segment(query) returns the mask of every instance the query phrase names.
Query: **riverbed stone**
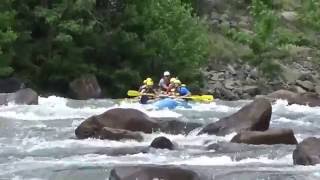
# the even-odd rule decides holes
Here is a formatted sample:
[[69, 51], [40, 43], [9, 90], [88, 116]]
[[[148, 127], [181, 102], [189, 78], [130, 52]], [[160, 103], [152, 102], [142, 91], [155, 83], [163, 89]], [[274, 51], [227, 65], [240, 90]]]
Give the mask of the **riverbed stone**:
[[173, 144], [168, 138], [161, 136], [162, 137], [158, 137], [153, 140], [150, 146], [151, 147], [158, 149], [166, 149], [173, 150], [174, 146]]
[[206, 134], [225, 135], [234, 132], [240, 132], [244, 130], [251, 131], [266, 131], [269, 127], [272, 110], [271, 103], [266, 99], [262, 98], [258, 98], [251, 103], [243, 107], [237, 112], [231, 115], [232, 116], [225, 117], [216, 122], [208, 124], [198, 134], [208, 133]]
[[312, 82], [308, 81], [306, 81], [296, 80], [296, 84], [300, 86], [308, 91], [314, 91], [314, 84]]
[[276, 144], [297, 144], [297, 141], [295, 137], [292, 129], [269, 129], [271, 130], [263, 131], [243, 131], [239, 133], [232, 138], [231, 142], [236, 143], [254, 144], [255, 145], [265, 144], [269, 145]]
[[305, 139], [300, 143], [296, 146], [296, 148], [293, 152], [293, 163], [297, 165], [315, 165], [320, 163], [320, 138], [312, 137], [308, 137], [310, 138]]
[[132, 166], [116, 167], [111, 170], [110, 179], [115, 180], [200, 180], [199, 176], [197, 173], [190, 170], [184, 169], [178, 167], [170, 166], [154, 166], [150, 165], [148, 166], [144, 165], [146, 166]]
[[95, 76], [88, 74], [90, 75], [85, 75], [74, 80], [69, 84], [70, 93], [71, 97], [77, 99], [81, 100], [85, 100], [93, 98], [97, 98], [101, 97], [101, 93], [102, 91], [97, 80]]
[[118, 140], [127, 139], [133, 139], [138, 141], [142, 141], [143, 138], [141, 134], [140, 133], [126, 130], [120, 129], [111, 128], [107, 127], [103, 127], [102, 129], [93, 136], [92, 137], [100, 139]]
[[86, 138], [99, 136], [98, 133], [101, 132], [102, 128], [107, 127], [111, 128], [127, 130], [132, 131], [139, 131], [147, 133], [152, 133], [156, 129], [160, 127], [158, 123], [154, 120], [149, 117], [144, 113], [138, 110], [134, 109], [118, 108], [114, 108], [116, 109], [111, 109], [100, 115], [90, 117], [83, 122], [76, 128], [75, 133], [77, 137], [81, 139]]
[[6, 105], [9, 103], [21, 104], [30, 105], [34, 105], [38, 104], [38, 94], [33, 90], [29, 88], [25, 88], [27, 89], [22, 89], [17, 91], [13, 93], [0, 93], [0, 105]]

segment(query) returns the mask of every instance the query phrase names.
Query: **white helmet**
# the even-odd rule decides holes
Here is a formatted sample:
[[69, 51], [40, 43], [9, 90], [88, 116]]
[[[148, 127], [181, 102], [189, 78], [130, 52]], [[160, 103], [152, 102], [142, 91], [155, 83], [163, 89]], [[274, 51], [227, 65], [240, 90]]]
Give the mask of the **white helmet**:
[[164, 76], [170, 76], [170, 72], [169, 71], [165, 71], [164, 74]]

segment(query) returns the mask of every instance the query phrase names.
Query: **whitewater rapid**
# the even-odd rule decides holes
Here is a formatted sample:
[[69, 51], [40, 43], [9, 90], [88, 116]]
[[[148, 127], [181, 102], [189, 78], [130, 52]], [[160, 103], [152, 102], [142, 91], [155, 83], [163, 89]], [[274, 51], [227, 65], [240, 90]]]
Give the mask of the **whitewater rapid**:
[[[129, 165], [146, 164], [188, 166], [203, 168], [209, 168], [211, 172], [225, 173], [222, 179], [269, 179], [276, 179], [274, 174], [280, 174], [281, 179], [289, 177], [299, 179], [300, 175], [307, 179], [320, 179], [320, 166], [293, 166], [292, 153], [295, 146], [286, 145], [260, 146], [247, 146], [243, 152], [219, 152], [204, 149], [208, 145], [214, 143], [227, 143], [236, 134], [234, 133], [225, 136], [205, 135], [196, 136], [200, 129], [195, 129], [187, 135], [182, 134], [174, 135], [157, 132], [150, 134], [143, 134], [144, 140], [140, 142], [129, 140], [113, 141], [109, 140], [89, 139], [79, 140], [75, 138], [74, 130], [82, 121], [91, 116], [100, 114], [112, 108], [134, 108], [142, 111], [152, 117], [173, 117], [186, 122], [199, 122], [205, 124], [216, 121], [220, 118], [234, 113], [250, 101], [245, 100], [233, 102], [219, 101], [208, 104], [192, 104], [192, 109], [179, 108], [175, 110], [157, 110], [151, 105], [143, 105], [127, 100], [114, 100], [106, 99], [81, 101], [52, 96], [47, 98], [39, 97], [39, 105], [19, 105], [11, 104], [0, 107], [0, 179], [107, 179], [110, 168], [120, 165]], [[270, 128], [292, 128], [298, 141], [311, 136], [320, 137], [320, 107], [311, 107], [299, 105], [288, 105], [286, 101], [279, 100], [272, 105], [273, 111]], [[177, 150], [152, 150], [147, 153], [113, 155], [115, 151], [124, 148], [137, 148], [149, 145], [157, 136], [166, 136], [178, 146]], [[239, 172], [248, 172], [243, 174]]]

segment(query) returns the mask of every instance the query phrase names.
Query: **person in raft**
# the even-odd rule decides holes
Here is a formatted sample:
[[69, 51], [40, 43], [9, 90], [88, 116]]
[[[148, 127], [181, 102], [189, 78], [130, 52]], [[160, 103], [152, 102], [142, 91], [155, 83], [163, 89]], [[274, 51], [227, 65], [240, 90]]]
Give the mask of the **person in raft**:
[[170, 83], [166, 92], [167, 95], [175, 95], [175, 91], [176, 89], [174, 83], [174, 81], [178, 79], [179, 78], [174, 78], [174, 77], [170, 79]]
[[147, 78], [143, 81], [143, 85], [139, 87], [139, 92], [143, 91], [142, 90], [146, 89], [147, 85], [147, 84], [148, 81], [153, 82], [153, 80], [152, 79], [148, 77], [149, 78]]
[[156, 98], [155, 97], [157, 92], [156, 92], [154, 88], [154, 84], [152, 80], [147, 80], [146, 83], [145, 87], [142, 89], [140, 93], [142, 94], [142, 95], [139, 100], [141, 104], [147, 104], [148, 100]]
[[147, 81], [146, 83], [146, 87], [143, 89], [141, 91], [142, 94], [151, 94], [155, 95], [156, 93], [155, 88], [154, 90], [154, 85], [153, 81]]
[[176, 79], [174, 82], [175, 90], [175, 91], [179, 97], [186, 97], [191, 95], [191, 94], [187, 87], [185, 86], [187, 85], [181, 84], [181, 81]]
[[163, 76], [159, 82], [159, 84], [158, 84], [161, 91], [167, 92], [166, 91], [168, 90], [170, 82], [170, 73], [169, 71], [165, 71], [163, 75]]

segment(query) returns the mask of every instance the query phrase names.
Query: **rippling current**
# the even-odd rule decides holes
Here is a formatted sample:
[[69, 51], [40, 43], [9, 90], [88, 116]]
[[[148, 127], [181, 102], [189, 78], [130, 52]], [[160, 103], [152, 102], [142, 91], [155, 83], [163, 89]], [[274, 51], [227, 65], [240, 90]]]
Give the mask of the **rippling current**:
[[[295, 147], [290, 145], [262, 145], [258, 146], [248, 145], [239, 146], [239, 151], [217, 151], [204, 149], [208, 144], [217, 143], [222, 146], [229, 141], [235, 134], [223, 136], [206, 135], [196, 136], [200, 129], [196, 129], [187, 135], [174, 135], [162, 133], [143, 134], [144, 141], [140, 142], [130, 140], [116, 141], [92, 139], [79, 140], [75, 138], [74, 130], [82, 121], [91, 116], [100, 114], [109, 109], [119, 107], [139, 109], [152, 117], [175, 117], [182, 121], [191, 122], [199, 122], [205, 124], [216, 121], [220, 118], [232, 114], [251, 101], [239, 101], [233, 102], [219, 101], [209, 104], [193, 104], [192, 109], [156, 110], [150, 105], [141, 105], [128, 101], [112, 100], [108, 99], [98, 100], [78, 101], [53, 96], [46, 98], [39, 98], [39, 105], [16, 105], [0, 106], [0, 179], [29, 180], [47, 179], [54, 180], [69, 179], [90, 180], [108, 179], [111, 168], [116, 166], [144, 164], [167, 165], [174, 165], [186, 167], [205, 175], [206, 179], [225, 180], [279, 180], [285, 179], [289, 180], [298, 179], [315, 180], [320, 179], [320, 165], [314, 166], [293, 166], [292, 153]], [[320, 107], [312, 107], [297, 105], [287, 105], [286, 101], [279, 100], [272, 105], [273, 111], [270, 128], [292, 128], [299, 143], [305, 138], [311, 136], [320, 137]], [[137, 148], [149, 145], [154, 138], [159, 136], [165, 136], [179, 146], [175, 151], [164, 150], [152, 150], [147, 153], [140, 153], [132, 155], [114, 155], [113, 151], [128, 148]]]

